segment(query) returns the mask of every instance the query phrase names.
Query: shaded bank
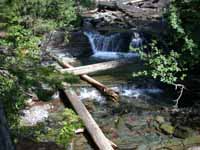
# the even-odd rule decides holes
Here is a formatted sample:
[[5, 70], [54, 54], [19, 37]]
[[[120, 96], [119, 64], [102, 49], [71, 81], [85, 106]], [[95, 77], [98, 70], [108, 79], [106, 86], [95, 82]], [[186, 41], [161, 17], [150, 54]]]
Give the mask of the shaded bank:
[[14, 148], [12, 144], [8, 128], [7, 123], [4, 112], [2, 103], [0, 101], [0, 150], [14, 150]]

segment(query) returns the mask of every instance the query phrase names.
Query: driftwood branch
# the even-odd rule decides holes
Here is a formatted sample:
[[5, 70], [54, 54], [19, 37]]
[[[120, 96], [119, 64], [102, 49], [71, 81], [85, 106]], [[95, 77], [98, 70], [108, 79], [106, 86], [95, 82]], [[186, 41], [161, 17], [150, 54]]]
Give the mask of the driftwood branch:
[[112, 61], [100, 63], [84, 66], [77, 67], [65, 69], [62, 69], [61, 72], [63, 73], [68, 72], [66, 73], [71, 73], [75, 75], [80, 75], [92, 73], [96, 72], [103, 71], [115, 68], [126, 65], [130, 63], [131, 63], [131, 61], [123, 60], [119, 60], [117, 61]]
[[183, 94], [183, 92], [185, 88], [185, 86], [181, 84], [174, 84], [175, 88], [175, 90], [178, 90], [179, 87], [180, 89], [181, 90], [179, 95], [177, 99], [175, 100], [173, 100], [177, 103], [173, 106], [176, 108], [178, 108], [179, 101], [181, 98]]
[[67, 98], [67, 100], [69, 100], [72, 105], [74, 109], [77, 113], [83, 122], [87, 130], [91, 136], [95, 143], [97, 145], [100, 150], [114, 150], [112, 146], [113, 144], [116, 148], [116, 145], [106, 138], [102, 131], [97, 124], [82, 102], [81, 102], [79, 98], [76, 94], [76, 93], [69, 89], [67, 90], [65, 90], [64, 93]]
[[[119, 94], [115, 91], [107, 87], [101, 83], [97, 81], [89, 76], [84, 74], [85, 75], [80, 75], [80, 78], [85, 81], [92, 85], [96, 88], [104, 95], [109, 99], [115, 102], [118, 102], [119, 100]], [[65, 63], [58, 58], [54, 55], [53, 55], [50, 53], [47, 54], [61, 66], [64, 68], [73, 68], [73, 66], [67, 63]]]

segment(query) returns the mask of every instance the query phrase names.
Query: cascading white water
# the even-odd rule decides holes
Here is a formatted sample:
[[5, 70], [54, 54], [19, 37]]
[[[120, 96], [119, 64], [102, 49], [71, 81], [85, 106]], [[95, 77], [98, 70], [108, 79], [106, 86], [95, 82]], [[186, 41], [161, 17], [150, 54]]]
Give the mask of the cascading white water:
[[[132, 85], [131, 86], [125, 85], [117, 85], [119, 86], [114, 86], [110, 88], [118, 92], [119, 92], [120, 96], [131, 98], [136, 98], [136, 99], [142, 96], [148, 97], [148, 95], [153, 94], [158, 95], [156, 94], [161, 94], [163, 92], [162, 89], [156, 87], [146, 88], [137, 88], [136, 86]], [[83, 87], [79, 89], [80, 91], [78, 92], [81, 100], [90, 99], [95, 100], [101, 103], [101, 102], [105, 102], [105, 97], [102, 96], [100, 92], [95, 89], [87, 87]]]
[[[116, 33], [109, 36], [101, 35], [100, 33], [96, 32], [84, 32], [84, 36], [85, 34], [88, 38], [92, 48], [93, 53], [92, 57], [96, 58], [105, 59], [116, 59], [127, 58], [131, 58], [138, 57], [138, 55], [137, 53], [129, 52], [126, 53], [122, 51], [129, 51], [128, 48], [130, 43], [129, 43], [130, 41], [126, 41], [126, 40], [122, 38], [121, 33]], [[139, 46], [141, 45], [141, 41], [135, 40], [133, 40], [131, 42], [136, 44], [132, 44], [136, 46], [138, 45]], [[126, 50], [125, 48], [126, 46]]]
[[109, 36], [105, 36], [98, 33], [90, 32], [84, 32], [84, 34], [88, 37], [94, 53], [100, 51], [108, 51], [115, 52], [120, 51], [119, 46], [122, 41], [122, 39], [120, 37], [120, 33], [117, 33]]

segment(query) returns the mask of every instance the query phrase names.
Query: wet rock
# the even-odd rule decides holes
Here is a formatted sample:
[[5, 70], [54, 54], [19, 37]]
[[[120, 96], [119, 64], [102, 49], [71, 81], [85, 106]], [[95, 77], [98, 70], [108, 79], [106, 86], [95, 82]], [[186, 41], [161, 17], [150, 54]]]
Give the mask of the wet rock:
[[49, 40], [50, 37], [50, 40], [49, 45], [54, 46], [52, 47], [56, 47], [62, 45], [64, 43], [65, 39], [67, 36], [68, 35], [64, 32], [60, 31], [52, 31], [49, 35], [48, 34], [46, 39]]
[[84, 32], [74, 32], [70, 34], [69, 38], [69, 42], [66, 46], [66, 48], [70, 54], [74, 57], [87, 56], [91, 54], [92, 53], [91, 46], [90, 46], [88, 38], [82, 33]]
[[191, 136], [194, 135], [194, 131], [192, 129], [185, 127], [177, 127], [174, 132], [174, 136], [180, 138], [186, 138]]
[[163, 123], [160, 127], [161, 130], [165, 133], [171, 135], [174, 133], [175, 129], [172, 125], [165, 123]]
[[94, 101], [89, 100], [85, 100], [84, 103], [89, 112], [91, 112], [95, 111], [96, 107], [95, 109]]
[[78, 57], [83, 55], [85, 56], [90, 54], [91, 52], [91, 48], [89, 42], [87, 38], [83, 33], [82, 31], [72, 31], [69, 33], [67, 33], [63, 31], [53, 31], [52, 34], [46, 35], [46, 40], [41, 42], [40, 46], [41, 45], [45, 44], [49, 39], [50, 37], [50, 41], [48, 45], [49, 47], [47, 48], [52, 50], [56, 49], [60, 50], [60, 52], [58, 51], [61, 55], [67, 54], [67, 53], [74, 57]]

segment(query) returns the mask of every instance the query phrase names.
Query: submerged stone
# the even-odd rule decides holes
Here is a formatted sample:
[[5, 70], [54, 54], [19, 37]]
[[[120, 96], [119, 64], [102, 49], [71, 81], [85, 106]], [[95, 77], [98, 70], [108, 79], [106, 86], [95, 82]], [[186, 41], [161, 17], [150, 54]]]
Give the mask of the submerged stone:
[[186, 138], [191, 136], [195, 134], [194, 133], [192, 129], [185, 127], [177, 127], [175, 130], [174, 135], [175, 137], [182, 138]]
[[165, 123], [161, 125], [160, 128], [164, 133], [171, 135], [174, 133], [175, 129], [172, 125]]

